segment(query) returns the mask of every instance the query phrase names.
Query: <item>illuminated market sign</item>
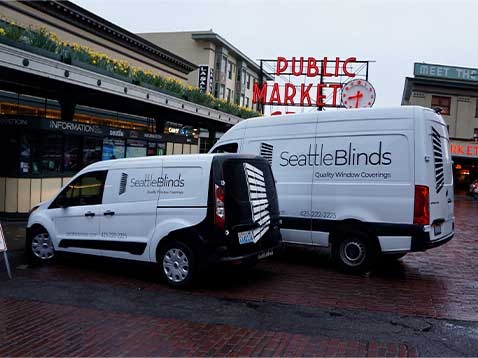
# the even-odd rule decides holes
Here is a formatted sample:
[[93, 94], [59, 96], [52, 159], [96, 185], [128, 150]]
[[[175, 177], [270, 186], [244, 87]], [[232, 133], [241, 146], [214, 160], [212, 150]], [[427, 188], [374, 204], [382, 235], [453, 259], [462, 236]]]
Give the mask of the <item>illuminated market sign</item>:
[[359, 61], [354, 57], [343, 59], [339, 57], [332, 59], [325, 57], [319, 59], [312, 57], [294, 57], [290, 59], [279, 57], [275, 60], [260, 60], [263, 70], [271, 69], [269, 75], [274, 76], [274, 82], [254, 83], [253, 90], [253, 102], [262, 105], [285, 106], [328, 107], [363, 108], [370, 107], [374, 104], [376, 95], [373, 87], [368, 81], [368, 67], [369, 61]]
[[478, 142], [453, 141], [451, 141], [450, 144], [450, 151], [452, 156], [466, 157], [473, 158], [478, 158]]

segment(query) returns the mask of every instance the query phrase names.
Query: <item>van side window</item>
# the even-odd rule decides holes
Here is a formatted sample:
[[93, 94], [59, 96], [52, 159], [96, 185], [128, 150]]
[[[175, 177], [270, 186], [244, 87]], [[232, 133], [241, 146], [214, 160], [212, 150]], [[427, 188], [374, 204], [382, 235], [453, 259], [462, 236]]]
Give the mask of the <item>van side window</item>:
[[229, 144], [225, 144], [218, 147], [213, 150], [212, 153], [237, 153], [238, 149], [238, 144], [236, 143], [227, 143]]
[[75, 206], [94, 205], [101, 204], [107, 171], [94, 171], [92, 172], [86, 173], [77, 178], [66, 187], [54, 201], [50, 207], [53, 208]]

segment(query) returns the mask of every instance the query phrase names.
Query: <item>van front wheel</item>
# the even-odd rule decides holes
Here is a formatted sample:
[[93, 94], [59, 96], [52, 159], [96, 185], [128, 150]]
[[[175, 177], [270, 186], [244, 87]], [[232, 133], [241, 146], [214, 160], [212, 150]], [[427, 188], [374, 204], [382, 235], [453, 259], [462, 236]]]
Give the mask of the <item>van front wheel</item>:
[[166, 244], [160, 251], [158, 257], [158, 261], [160, 265], [162, 277], [169, 285], [178, 288], [186, 287], [191, 284], [194, 276], [195, 276], [196, 266], [195, 256], [193, 250], [187, 245], [178, 241], [173, 241]]
[[364, 273], [370, 270], [370, 269], [375, 262], [377, 255], [377, 251], [373, 243], [373, 242], [367, 234], [361, 231], [357, 231], [347, 230], [348, 231], [341, 232], [332, 244], [332, 255], [334, 260], [342, 270], [353, 273]]
[[55, 257], [55, 251], [54, 246], [49, 234], [45, 229], [41, 228], [37, 228], [27, 237], [25, 250], [29, 261], [32, 264], [37, 264], [49, 262], [53, 261]]

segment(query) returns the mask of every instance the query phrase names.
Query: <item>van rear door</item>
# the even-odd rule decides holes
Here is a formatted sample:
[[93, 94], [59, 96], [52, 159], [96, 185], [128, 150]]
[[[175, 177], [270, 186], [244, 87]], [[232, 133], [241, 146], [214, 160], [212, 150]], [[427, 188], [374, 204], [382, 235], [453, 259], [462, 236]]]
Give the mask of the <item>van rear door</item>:
[[430, 223], [432, 226], [430, 237], [431, 241], [439, 240], [448, 236], [453, 232], [454, 228], [453, 222], [454, 216], [454, 198], [453, 185], [452, 162], [449, 151], [449, 141], [448, 132], [444, 120], [438, 115], [430, 111], [425, 111], [427, 132], [427, 147], [430, 148], [432, 155], [433, 171], [429, 171], [431, 176], [429, 188], [430, 212]]
[[272, 226], [277, 228], [280, 218], [274, 179], [269, 163], [261, 157], [244, 158], [242, 155], [240, 158], [230, 158], [223, 162], [223, 169], [225, 184], [225, 197], [226, 229], [230, 231], [230, 248], [236, 254], [245, 254], [274, 246], [271, 240], [275, 240], [275, 236], [271, 235]]

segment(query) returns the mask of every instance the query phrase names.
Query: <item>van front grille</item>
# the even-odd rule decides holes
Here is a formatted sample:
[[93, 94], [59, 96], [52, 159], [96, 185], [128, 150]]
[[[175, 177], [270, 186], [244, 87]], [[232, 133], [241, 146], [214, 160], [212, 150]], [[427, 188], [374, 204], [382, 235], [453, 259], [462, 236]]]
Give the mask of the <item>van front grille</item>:
[[434, 164], [435, 172], [436, 192], [439, 193], [444, 185], [444, 176], [443, 159], [441, 139], [440, 133], [432, 126], [432, 138], [433, 148]]
[[273, 145], [266, 143], [262, 142], [260, 148], [260, 155], [264, 158], [272, 165], [273, 149]]
[[267, 192], [263, 171], [248, 163], [244, 163], [244, 168], [246, 176], [248, 189], [249, 198], [251, 203], [251, 209], [253, 222], [259, 224], [259, 227], [253, 231], [254, 243], [261, 239], [269, 229], [270, 224], [269, 201], [268, 203]]

